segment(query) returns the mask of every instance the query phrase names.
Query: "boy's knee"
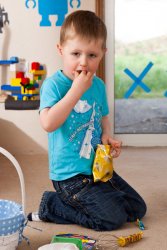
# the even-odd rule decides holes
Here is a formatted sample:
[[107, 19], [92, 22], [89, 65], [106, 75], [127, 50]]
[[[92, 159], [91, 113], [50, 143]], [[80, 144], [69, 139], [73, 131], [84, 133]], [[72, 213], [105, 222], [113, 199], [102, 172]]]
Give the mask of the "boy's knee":
[[139, 218], [140, 219], [145, 216], [145, 215], [147, 211], [147, 207], [144, 201], [143, 200], [143, 204], [139, 213], [140, 213]]
[[103, 219], [100, 224], [99, 230], [110, 231], [115, 230], [123, 226], [127, 221], [127, 216], [125, 213], [124, 215], [122, 214], [115, 216], [111, 216], [107, 221], [104, 217], [104, 221]]

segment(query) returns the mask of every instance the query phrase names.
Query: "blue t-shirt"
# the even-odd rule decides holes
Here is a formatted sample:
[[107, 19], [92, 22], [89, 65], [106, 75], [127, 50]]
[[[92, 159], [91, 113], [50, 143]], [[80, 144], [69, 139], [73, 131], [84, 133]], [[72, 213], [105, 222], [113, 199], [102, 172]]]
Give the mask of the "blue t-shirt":
[[[102, 116], [106, 116], [109, 113], [106, 95], [105, 86], [102, 80], [95, 76], [94, 75], [92, 85], [82, 96], [73, 109], [64, 123], [56, 130], [48, 133], [49, 161], [49, 179], [58, 181], [67, 179], [76, 175], [79, 174], [91, 175], [95, 151], [97, 144], [101, 143], [101, 136], [102, 132], [101, 125]], [[40, 99], [40, 110], [53, 106], [63, 98], [69, 90], [72, 84], [72, 80], [67, 77], [59, 70], [52, 76], [44, 81], [41, 88]]]

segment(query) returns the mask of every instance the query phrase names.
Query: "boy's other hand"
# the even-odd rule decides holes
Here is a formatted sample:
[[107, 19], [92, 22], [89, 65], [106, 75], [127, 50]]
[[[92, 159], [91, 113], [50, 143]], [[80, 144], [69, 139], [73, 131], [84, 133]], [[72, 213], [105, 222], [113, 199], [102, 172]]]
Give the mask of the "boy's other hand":
[[122, 142], [111, 138], [111, 137], [105, 134], [103, 134], [101, 139], [103, 144], [111, 145], [111, 154], [113, 157], [114, 158], [118, 157], [120, 155], [121, 151]]

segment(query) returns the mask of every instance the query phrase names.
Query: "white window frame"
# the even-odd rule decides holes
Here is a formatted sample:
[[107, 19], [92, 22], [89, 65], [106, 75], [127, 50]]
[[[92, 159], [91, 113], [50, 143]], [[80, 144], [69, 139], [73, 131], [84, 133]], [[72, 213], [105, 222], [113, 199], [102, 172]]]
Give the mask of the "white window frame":
[[145, 147], [152, 146], [167, 146], [167, 134], [114, 134], [114, 48], [115, 38], [114, 34], [115, 34], [114, 30], [115, 24], [115, 0], [105, 0], [105, 21], [107, 28], [108, 32], [107, 45], [107, 50], [105, 58], [105, 79], [107, 87], [107, 91], [108, 99], [110, 110], [110, 120], [112, 127], [112, 133], [114, 137], [122, 141], [124, 146], [147, 146]]

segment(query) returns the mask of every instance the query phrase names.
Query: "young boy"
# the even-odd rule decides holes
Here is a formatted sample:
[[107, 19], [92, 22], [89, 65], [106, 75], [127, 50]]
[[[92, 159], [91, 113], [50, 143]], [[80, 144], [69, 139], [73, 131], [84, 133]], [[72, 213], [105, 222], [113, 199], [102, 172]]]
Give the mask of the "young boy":
[[106, 51], [106, 38], [107, 34], [105, 24], [93, 12], [80, 10], [72, 13], [66, 19], [61, 29], [60, 38], [60, 43], [57, 47], [60, 55], [63, 61], [63, 70], [59, 70], [44, 82], [41, 89], [40, 120], [43, 128], [48, 132], [49, 148], [49, 161], [50, 177], [56, 192], [44, 192], [40, 205], [38, 213], [31, 213], [27, 216], [29, 220], [39, 220], [64, 224], [77, 224], [97, 230], [113, 230], [118, 228], [128, 221], [134, 221], [143, 217], [146, 211], [146, 206], [144, 201], [134, 189], [130, 186], [115, 172], [110, 180], [106, 182], [100, 182], [94, 183], [92, 176], [92, 167], [97, 144], [111, 144], [113, 157], [118, 157], [121, 149], [121, 142], [113, 139], [110, 134], [111, 130], [110, 128], [108, 115], [109, 111], [106, 97], [105, 86], [102, 80], [95, 76], [96, 71], [103, 56]]

